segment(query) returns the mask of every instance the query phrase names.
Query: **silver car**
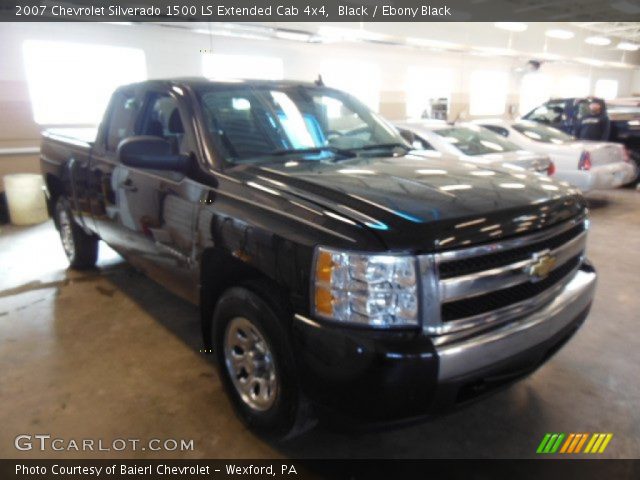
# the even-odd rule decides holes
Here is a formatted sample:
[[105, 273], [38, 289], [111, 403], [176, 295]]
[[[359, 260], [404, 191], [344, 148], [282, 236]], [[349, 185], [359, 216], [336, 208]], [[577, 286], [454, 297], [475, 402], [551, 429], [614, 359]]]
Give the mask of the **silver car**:
[[443, 121], [421, 120], [397, 123], [396, 126], [402, 135], [413, 147], [417, 153], [435, 151], [454, 156], [461, 160], [472, 162], [490, 168], [498, 168], [514, 170], [527, 170], [546, 175], [553, 174], [554, 166], [548, 155], [531, 152], [523, 149], [495, 133], [481, 126], [469, 123], [457, 124], [450, 124]]

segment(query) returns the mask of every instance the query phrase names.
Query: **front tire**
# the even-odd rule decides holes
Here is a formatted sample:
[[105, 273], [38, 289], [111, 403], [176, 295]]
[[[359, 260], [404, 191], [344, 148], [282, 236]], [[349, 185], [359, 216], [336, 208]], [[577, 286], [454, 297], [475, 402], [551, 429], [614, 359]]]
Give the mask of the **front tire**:
[[213, 317], [213, 346], [222, 382], [238, 416], [252, 430], [264, 437], [280, 440], [298, 435], [313, 425], [313, 421], [309, 406], [300, 392], [288, 333], [275, 310], [258, 295], [244, 287], [234, 287], [226, 291], [217, 303]]
[[66, 198], [60, 197], [57, 201], [55, 207], [55, 223], [60, 235], [63, 248], [70, 264], [70, 268], [81, 270], [93, 268], [97, 262], [98, 252], [98, 238], [83, 231], [73, 218], [69, 204]]

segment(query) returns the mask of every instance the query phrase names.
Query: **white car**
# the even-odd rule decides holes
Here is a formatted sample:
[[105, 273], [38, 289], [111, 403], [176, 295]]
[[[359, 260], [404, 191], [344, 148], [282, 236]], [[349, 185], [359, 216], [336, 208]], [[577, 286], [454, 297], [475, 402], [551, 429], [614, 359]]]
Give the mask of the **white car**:
[[443, 121], [425, 120], [400, 122], [395, 124], [402, 135], [413, 147], [418, 154], [435, 150], [442, 153], [454, 156], [461, 160], [479, 164], [484, 167], [517, 170], [526, 170], [547, 175], [553, 173], [553, 164], [546, 154], [534, 153], [523, 149], [501, 136], [485, 128], [471, 123], [451, 124]]
[[631, 160], [625, 147], [618, 143], [579, 140], [557, 129], [539, 123], [526, 120], [509, 121], [501, 119], [485, 119], [474, 122], [495, 132], [524, 149], [548, 155], [555, 164], [556, 170], [553, 176], [559, 180], [566, 181], [584, 191], [615, 188], [633, 182], [638, 176], [637, 168]]

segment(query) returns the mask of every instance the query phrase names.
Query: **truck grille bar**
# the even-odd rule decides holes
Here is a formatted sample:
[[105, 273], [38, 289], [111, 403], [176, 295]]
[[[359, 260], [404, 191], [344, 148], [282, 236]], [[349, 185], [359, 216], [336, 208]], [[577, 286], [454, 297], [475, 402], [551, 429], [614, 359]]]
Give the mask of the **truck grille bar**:
[[423, 327], [426, 333], [438, 335], [504, 322], [513, 317], [514, 311], [519, 316], [525, 315], [552, 299], [546, 295], [571, 279], [583, 261], [588, 227], [588, 218], [580, 217], [537, 233], [470, 248], [419, 256], [423, 284], [422, 288], [423, 302]]

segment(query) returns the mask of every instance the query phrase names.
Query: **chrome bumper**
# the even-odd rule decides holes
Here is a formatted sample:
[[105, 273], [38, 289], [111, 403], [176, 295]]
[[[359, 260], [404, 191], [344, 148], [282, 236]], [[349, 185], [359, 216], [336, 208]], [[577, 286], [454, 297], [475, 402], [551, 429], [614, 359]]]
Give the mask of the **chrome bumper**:
[[470, 374], [505, 360], [540, 344], [552, 337], [578, 317], [589, 305], [593, 299], [597, 276], [595, 272], [579, 270], [550, 303], [530, 314], [489, 332], [459, 341], [435, 347], [439, 358], [439, 381], [445, 381]]

